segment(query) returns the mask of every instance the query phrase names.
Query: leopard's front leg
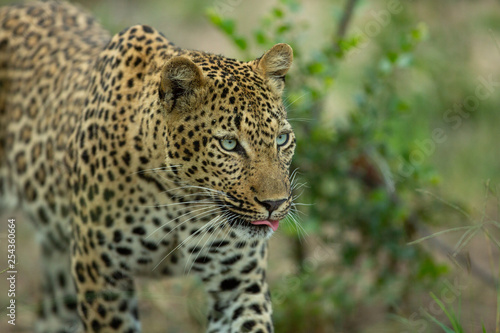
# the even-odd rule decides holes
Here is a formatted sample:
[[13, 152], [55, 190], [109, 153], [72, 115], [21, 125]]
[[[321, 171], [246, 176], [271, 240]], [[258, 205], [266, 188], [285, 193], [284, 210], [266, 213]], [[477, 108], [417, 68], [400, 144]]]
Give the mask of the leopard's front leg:
[[72, 271], [77, 291], [78, 311], [84, 327], [84, 332], [123, 332], [132, 333], [141, 332], [140, 323], [138, 317], [138, 306], [135, 291], [134, 281], [128, 271], [125, 263], [110, 255], [111, 251], [108, 246], [100, 247], [97, 239], [90, 239], [89, 235], [96, 234], [95, 231], [90, 232], [86, 231], [84, 236], [82, 230], [78, 242], [73, 239], [72, 250]]
[[204, 283], [209, 296], [208, 333], [235, 333], [250, 332], [269, 333], [273, 332], [271, 299], [268, 285], [265, 279], [266, 273], [267, 242], [263, 240], [247, 242], [243, 247], [241, 242], [223, 244], [217, 248], [219, 265], [207, 265], [203, 268], [203, 263], [197, 264], [198, 271]]

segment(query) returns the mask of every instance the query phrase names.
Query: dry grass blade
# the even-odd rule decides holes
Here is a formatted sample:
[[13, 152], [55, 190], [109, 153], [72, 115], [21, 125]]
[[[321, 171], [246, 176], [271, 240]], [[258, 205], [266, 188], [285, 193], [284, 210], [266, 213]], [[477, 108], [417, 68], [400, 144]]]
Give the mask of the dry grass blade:
[[422, 242], [435, 237], [445, 234], [457, 231], [466, 230], [468, 230], [472, 228], [476, 228], [473, 226], [464, 226], [460, 227], [457, 227], [444, 230], [437, 232], [408, 243], [408, 245], [414, 245]]

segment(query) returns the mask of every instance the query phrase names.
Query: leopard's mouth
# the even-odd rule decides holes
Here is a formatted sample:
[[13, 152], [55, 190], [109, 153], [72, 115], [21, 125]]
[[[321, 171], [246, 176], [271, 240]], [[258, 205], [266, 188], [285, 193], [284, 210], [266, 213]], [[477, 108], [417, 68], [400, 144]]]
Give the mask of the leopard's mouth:
[[255, 221], [249, 222], [253, 225], [260, 226], [267, 226], [271, 228], [274, 232], [277, 231], [277, 230], [279, 226], [279, 220], [258, 220], [260, 221]]
[[229, 219], [229, 224], [233, 229], [248, 230], [259, 234], [268, 235], [272, 234], [278, 230], [279, 224], [281, 220], [273, 219], [269, 219], [261, 220], [253, 219], [247, 216], [240, 216], [236, 218]]
[[227, 200], [221, 200], [226, 208], [233, 214], [228, 220], [230, 226], [236, 229], [243, 229], [252, 230], [258, 233], [271, 234], [277, 231], [279, 227], [280, 221], [284, 219], [288, 213], [288, 206], [277, 216], [265, 216], [264, 214], [256, 212], [250, 209], [244, 209], [230, 202]]

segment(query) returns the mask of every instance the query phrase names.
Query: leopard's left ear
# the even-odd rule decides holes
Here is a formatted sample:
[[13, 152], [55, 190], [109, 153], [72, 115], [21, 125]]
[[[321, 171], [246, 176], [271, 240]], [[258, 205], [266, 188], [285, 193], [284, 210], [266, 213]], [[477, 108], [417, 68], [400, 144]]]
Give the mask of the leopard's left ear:
[[275, 45], [262, 56], [254, 61], [257, 71], [267, 79], [270, 85], [275, 92], [279, 94], [283, 92], [286, 74], [290, 68], [293, 60], [293, 49], [287, 44], [281, 43]]

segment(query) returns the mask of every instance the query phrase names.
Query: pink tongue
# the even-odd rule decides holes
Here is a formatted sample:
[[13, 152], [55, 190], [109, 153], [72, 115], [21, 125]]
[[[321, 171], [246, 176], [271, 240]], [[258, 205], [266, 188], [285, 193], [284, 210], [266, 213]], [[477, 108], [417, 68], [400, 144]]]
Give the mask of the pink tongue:
[[272, 230], [275, 231], [278, 229], [279, 224], [279, 220], [265, 220], [261, 221], [252, 221], [251, 224], [256, 225], [266, 225], [270, 227], [271, 227]]

